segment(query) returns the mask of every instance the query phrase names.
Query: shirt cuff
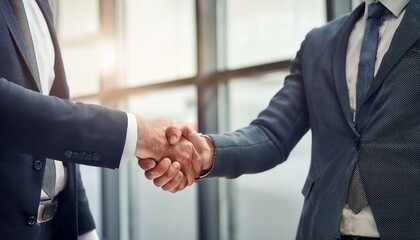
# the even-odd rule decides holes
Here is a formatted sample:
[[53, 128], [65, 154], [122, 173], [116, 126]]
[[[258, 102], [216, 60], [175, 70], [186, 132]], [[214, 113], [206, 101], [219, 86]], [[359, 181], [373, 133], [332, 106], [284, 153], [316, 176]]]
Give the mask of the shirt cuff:
[[130, 113], [127, 113], [127, 120], [128, 118], [127, 125], [127, 131], [125, 144], [122, 155], [121, 160], [121, 162], [127, 162], [134, 159], [135, 157], [135, 152], [137, 144], [137, 123], [135, 115]]
[[78, 235], [78, 240], [99, 240], [99, 236], [98, 235], [96, 229], [94, 229], [86, 233], [79, 236]]

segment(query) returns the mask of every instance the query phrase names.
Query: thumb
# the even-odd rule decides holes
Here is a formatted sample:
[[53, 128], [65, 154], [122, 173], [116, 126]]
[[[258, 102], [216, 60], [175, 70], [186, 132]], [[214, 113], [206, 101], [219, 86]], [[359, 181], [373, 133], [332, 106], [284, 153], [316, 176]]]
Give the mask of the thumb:
[[181, 139], [182, 135], [184, 135], [184, 131], [188, 130], [189, 127], [184, 124], [175, 124], [168, 127], [167, 128], [165, 132], [167, 140], [171, 145], [176, 145]]

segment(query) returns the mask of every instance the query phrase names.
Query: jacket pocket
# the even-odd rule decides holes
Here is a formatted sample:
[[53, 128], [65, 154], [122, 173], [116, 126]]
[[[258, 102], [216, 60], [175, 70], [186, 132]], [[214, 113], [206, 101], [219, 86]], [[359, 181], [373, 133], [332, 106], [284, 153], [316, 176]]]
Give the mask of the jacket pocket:
[[315, 182], [315, 178], [314, 178], [310, 176], [308, 176], [306, 180], [302, 190], [302, 194], [306, 197], [308, 197], [310, 193], [312, 190], [313, 186]]

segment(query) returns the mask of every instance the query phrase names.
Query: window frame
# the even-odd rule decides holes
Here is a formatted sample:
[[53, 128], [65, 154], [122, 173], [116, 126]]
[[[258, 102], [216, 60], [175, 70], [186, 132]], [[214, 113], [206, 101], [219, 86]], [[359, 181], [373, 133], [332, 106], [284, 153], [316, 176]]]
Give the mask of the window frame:
[[[101, 104], [113, 107], [131, 95], [143, 93], [155, 90], [187, 85], [195, 85], [197, 89], [198, 126], [200, 132], [219, 132], [227, 129], [226, 123], [229, 110], [225, 108], [229, 93], [226, 90], [226, 86], [230, 79], [269, 72], [288, 69], [291, 59], [235, 69], [226, 69], [222, 67], [225, 63], [226, 37], [226, 0], [195, 0], [197, 65], [197, 75], [189, 78], [173, 79], [168, 81], [138, 86], [118, 86], [117, 81], [117, 74], [101, 77], [100, 82], [101, 86], [99, 92], [77, 96], [71, 99], [75, 101], [84, 101], [97, 98]], [[198, 181], [198, 213], [199, 229], [197, 239], [206, 240], [233, 239], [232, 226], [233, 222], [230, 205], [232, 197], [228, 195], [229, 183], [221, 179], [206, 179]], [[121, 227], [115, 222], [121, 222], [119, 213], [121, 205], [119, 198], [120, 186], [120, 179], [118, 171], [102, 169], [102, 193], [103, 239], [119, 239], [121, 235]], [[124, 5], [124, 0], [100, 0], [100, 36], [118, 41], [119, 33], [117, 27], [122, 13], [118, 12], [119, 6]], [[350, 12], [355, 1], [326, 0], [326, 6], [327, 22], [345, 13]], [[56, 19], [61, 15], [58, 11], [59, 0], [49, 0]], [[227, 207], [221, 208], [218, 201], [222, 198], [228, 202]]]

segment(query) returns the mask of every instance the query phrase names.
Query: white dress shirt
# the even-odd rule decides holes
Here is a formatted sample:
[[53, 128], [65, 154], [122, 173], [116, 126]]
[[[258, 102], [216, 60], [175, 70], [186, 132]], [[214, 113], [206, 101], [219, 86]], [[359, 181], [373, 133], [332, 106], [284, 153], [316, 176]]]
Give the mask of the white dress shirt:
[[[379, 31], [379, 38], [378, 47], [375, 65], [375, 76], [379, 68], [385, 54], [389, 48], [395, 32], [399, 25], [405, 13], [405, 8], [410, 0], [379, 0], [387, 9], [382, 19]], [[366, 4], [364, 16], [357, 21], [351, 33], [348, 44], [346, 60], [346, 78], [351, 110], [354, 114], [356, 107], [356, 91], [357, 71], [360, 53], [361, 44], [363, 37], [367, 14], [367, 5], [373, 2], [377, 2], [374, 0], [365, 0]], [[346, 204], [343, 210], [340, 230], [342, 235], [347, 235], [373, 237], [379, 237], [379, 235], [371, 209], [369, 206], [365, 207], [360, 213], [356, 214], [351, 211]]]
[[[54, 47], [48, 27], [44, 17], [40, 9], [35, 0], [23, 0], [24, 6], [28, 20], [29, 26], [31, 32], [38, 68], [41, 85], [41, 93], [48, 96], [51, 90], [55, 77], [54, 67], [55, 57]], [[127, 113], [128, 123], [126, 139], [121, 161], [129, 161], [135, 157], [135, 149], [137, 141], [137, 123], [134, 115]], [[56, 187], [55, 191], [57, 194], [65, 188], [66, 182], [66, 171], [61, 161], [55, 161], [56, 171]], [[96, 230], [92, 230], [92, 231], [80, 236], [79, 235], [79, 240], [95, 240], [99, 239]], [[48, 197], [43, 190], [41, 193], [41, 199], [48, 199]]]

